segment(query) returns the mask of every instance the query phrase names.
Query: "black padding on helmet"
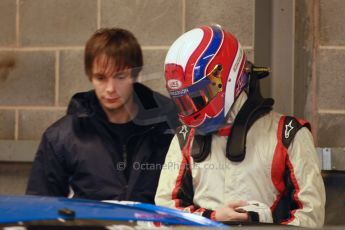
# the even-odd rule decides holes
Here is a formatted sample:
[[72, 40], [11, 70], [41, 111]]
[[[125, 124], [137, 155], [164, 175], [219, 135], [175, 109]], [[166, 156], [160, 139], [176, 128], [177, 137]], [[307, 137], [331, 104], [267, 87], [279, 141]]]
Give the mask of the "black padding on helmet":
[[194, 140], [191, 151], [191, 156], [192, 156], [194, 161], [198, 163], [202, 162], [203, 161], [208, 157], [211, 152], [212, 134], [207, 134], [209, 135], [195, 135]]
[[260, 91], [259, 81], [258, 80], [260, 76], [260, 78], [265, 74], [255, 71], [255, 67], [249, 62], [250, 69], [249, 74], [249, 91], [248, 98], [240, 110], [235, 119], [232, 129], [228, 138], [226, 149], [226, 155], [229, 160], [237, 162], [241, 161], [245, 158], [246, 148], [246, 139], [247, 133], [250, 128], [255, 121], [272, 110], [272, 107], [275, 101], [271, 98], [263, 98]]

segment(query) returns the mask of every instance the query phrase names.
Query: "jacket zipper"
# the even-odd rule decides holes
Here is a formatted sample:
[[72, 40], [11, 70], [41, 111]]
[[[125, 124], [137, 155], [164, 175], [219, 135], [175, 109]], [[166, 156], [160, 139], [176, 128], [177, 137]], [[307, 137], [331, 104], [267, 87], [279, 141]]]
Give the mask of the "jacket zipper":
[[127, 159], [127, 149], [126, 144], [123, 144], [122, 147], [122, 160], [123, 158], [124, 169], [128, 168], [127, 167], [127, 162], [128, 164]]
[[151, 127], [144, 131], [143, 132], [134, 134], [128, 137], [125, 143], [125, 144], [122, 145], [122, 158], [124, 166], [125, 166], [124, 169], [127, 169], [128, 165], [127, 166], [128, 162], [128, 159], [127, 161], [128, 157], [127, 146], [129, 142], [132, 138], [136, 136], [143, 135], [149, 132], [155, 128], [156, 127], [152, 126]]

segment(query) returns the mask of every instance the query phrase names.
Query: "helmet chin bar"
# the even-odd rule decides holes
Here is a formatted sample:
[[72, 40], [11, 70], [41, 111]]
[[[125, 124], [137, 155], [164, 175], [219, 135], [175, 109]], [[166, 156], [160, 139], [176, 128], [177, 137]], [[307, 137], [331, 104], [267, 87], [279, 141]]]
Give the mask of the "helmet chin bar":
[[246, 69], [249, 75], [249, 91], [247, 100], [242, 107], [236, 117], [230, 134], [227, 141], [226, 151], [226, 155], [229, 160], [236, 162], [240, 162], [245, 158], [246, 148], [246, 136], [249, 129], [255, 121], [272, 110], [272, 107], [275, 101], [271, 98], [263, 98], [260, 91], [259, 80], [269, 75], [269, 69], [264, 67], [257, 67], [248, 62]]
[[[249, 129], [254, 122], [262, 116], [271, 111], [274, 101], [272, 98], [263, 98], [260, 91], [259, 80], [269, 75], [269, 68], [253, 66], [249, 61], [247, 64], [246, 71], [249, 75], [248, 94], [248, 98], [235, 118], [230, 134], [228, 137], [226, 149], [226, 156], [230, 161], [239, 162], [244, 160], [246, 151], [246, 136]], [[196, 134], [192, 147], [191, 154], [195, 162], [202, 162], [207, 158], [211, 151], [212, 133], [204, 135]]]

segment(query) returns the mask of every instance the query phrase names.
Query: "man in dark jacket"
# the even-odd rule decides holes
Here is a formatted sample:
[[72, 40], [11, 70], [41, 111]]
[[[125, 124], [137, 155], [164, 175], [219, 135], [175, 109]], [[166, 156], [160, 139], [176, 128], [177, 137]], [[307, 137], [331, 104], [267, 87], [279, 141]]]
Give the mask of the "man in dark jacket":
[[29, 180], [26, 193], [33, 195], [64, 196], [102, 200], [106, 199], [138, 201], [142, 202], [153, 203], [160, 173], [173, 133], [172, 131], [177, 121], [177, 114], [174, 106], [168, 98], [153, 91], [136, 81], [143, 64], [141, 48], [133, 34], [123, 29], [102, 29], [96, 32], [88, 41], [85, 48], [85, 70], [95, 90], [74, 95], [68, 107], [67, 114], [47, 129], [43, 135], [42, 140], [36, 155]]

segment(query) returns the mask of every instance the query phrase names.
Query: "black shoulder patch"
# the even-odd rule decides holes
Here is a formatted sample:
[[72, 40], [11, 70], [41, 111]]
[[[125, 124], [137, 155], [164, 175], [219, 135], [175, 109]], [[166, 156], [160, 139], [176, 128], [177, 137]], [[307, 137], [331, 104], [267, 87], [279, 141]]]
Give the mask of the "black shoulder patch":
[[[195, 162], [201, 162], [205, 160], [210, 153], [211, 152], [212, 134], [210, 134], [205, 136], [201, 135], [195, 135], [193, 141], [190, 154]], [[188, 127], [184, 125], [179, 127], [176, 130], [176, 134], [178, 138], [179, 142], [180, 148], [182, 151], [187, 142], [187, 140], [190, 135], [191, 128]]]
[[182, 150], [184, 146], [185, 145], [189, 135], [191, 129], [187, 126], [185, 125], [183, 125], [181, 126], [176, 129], [176, 134], [178, 138], [180, 147], [181, 149]]
[[299, 129], [300, 129], [303, 127], [298, 121], [295, 117], [287, 116], [286, 115], [284, 122], [282, 130], [282, 142], [285, 148], [287, 149], [291, 143]]

